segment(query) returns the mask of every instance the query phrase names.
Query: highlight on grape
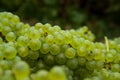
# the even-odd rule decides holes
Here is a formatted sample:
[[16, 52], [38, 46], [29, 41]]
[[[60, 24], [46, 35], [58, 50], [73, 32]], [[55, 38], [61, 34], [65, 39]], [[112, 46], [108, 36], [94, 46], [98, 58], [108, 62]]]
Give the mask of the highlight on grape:
[[0, 80], [120, 80], [120, 39], [119, 37], [112, 40], [109, 39], [105, 36], [104, 42], [96, 42], [95, 39], [95, 35], [85, 26], [76, 30], [74, 29], [67, 30], [63, 30], [58, 26], [57, 25], [53, 26], [52, 25], [48, 23], [44, 24], [40, 23], [36, 23], [34, 26], [30, 26], [29, 24], [21, 22], [19, 17], [9, 12], [0, 12]]

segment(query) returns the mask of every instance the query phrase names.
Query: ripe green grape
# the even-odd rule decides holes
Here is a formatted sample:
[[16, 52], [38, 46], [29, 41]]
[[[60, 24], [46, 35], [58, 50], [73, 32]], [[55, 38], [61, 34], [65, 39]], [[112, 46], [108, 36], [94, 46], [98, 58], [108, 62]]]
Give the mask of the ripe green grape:
[[5, 35], [10, 32], [12, 31], [10, 27], [8, 26], [4, 26], [2, 30], [2, 34]]
[[77, 50], [77, 55], [80, 56], [86, 56], [87, 52], [86, 48], [84, 47], [79, 47]]
[[54, 67], [50, 70], [50, 71], [48, 75], [49, 80], [67, 80], [67, 79], [63, 70], [61, 67], [56, 66]]
[[19, 56], [24, 57], [26, 57], [28, 55], [28, 51], [29, 51], [28, 47], [24, 46], [20, 46], [18, 49], [18, 52]]
[[16, 78], [16, 80], [23, 80], [27, 77], [28, 77], [30, 73], [30, 69], [27, 63], [23, 62], [24, 61], [20, 61], [16, 63], [13, 67], [13, 69], [12, 69], [14, 74]]
[[50, 35], [47, 35], [45, 39], [46, 43], [50, 45], [54, 43], [54, 36], [49, 34]]
[[17, 50], [12, 46], [6, 46], [4, 50], [4, 55], [6, 59], [12, 59], [16, 56], [17, 52]]
[[36, 73], [31, 75], [32, 79], [33, 80], [48, 80], [48, 71], [44, 70], [41, 70]]
[[14, 32], [8, 32], [10, 33], [6, 34], [6, 40], [9, 41], [14, 41], [16, 38], [16, 34], [15, 36]]
[[29, 41], [29, 45], [30, 49], [36, 51], [40, 49], [41, 47], [41, 41], [38, 39], [32, 39]]
[[47, 65], [51, 65], [50, 66], [55, 64], [55, 60], [53, 55], [49, 54], [46, 54], [44, 57], [44, 61]]
[[29, 38], [32, 38], [30, 39], [35, 38], [39, 39], [41, 36], [39, 32], [39, 30], [38, 30], [33, 27], [31, 27], [28, 34]]
[[52, 44], [51, 46], [50, 44], [50, 52], [52, 55], [56, 55], [60, 53], [60, 46], [56, 44]]
[[28, 57], [33, 60], [35, 60], [39, 58], [39, 51], [35, 51], [29, 50]]
[[40, 49], [40, 52], [43, 54], [47, 54], [50, 50], [50, 46], [46, 43], [42, 43], [42, 45]]
[[67, 48], [65, 52], [65, 56], [70, 59], [74, 58], [76, 56], [76, 52], [74, 48], [70, 47], [71, 48]]
[[64, 54], [65, 53], [61, 53], [57, 55], [56, 55], [55, 59], [57, 64], [61, 64], [59, 65], [65, 64], [67, 59], [66, 58]]
[[71, 69], [76, 69], [78, 66], [78, 60], [76, 58], [72, 58], [74, 59], [67, 60], [67, 66]]
[[29, 38], [26, 36], [20, 36], [17, 38], [17, 42], [18, 46], [27, 46], [29, 41]]
[[0, 59], [1, 61], [4, 57], [3, 51], [2, 53], [0, 50]]
[[111, 65], [111, 70], [115, 72], [119, 72], [120, 70], [120, 65], [118, 64], [115, 64]]

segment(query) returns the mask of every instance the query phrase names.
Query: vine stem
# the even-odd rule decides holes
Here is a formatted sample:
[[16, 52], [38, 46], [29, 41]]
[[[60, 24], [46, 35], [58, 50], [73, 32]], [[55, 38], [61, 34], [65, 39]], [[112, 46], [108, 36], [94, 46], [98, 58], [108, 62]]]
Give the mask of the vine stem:
[[105, 35], [104, 39], [105, 39], [106, 50], [108, 53], [109, 49], [109, 46], [108, 39]]

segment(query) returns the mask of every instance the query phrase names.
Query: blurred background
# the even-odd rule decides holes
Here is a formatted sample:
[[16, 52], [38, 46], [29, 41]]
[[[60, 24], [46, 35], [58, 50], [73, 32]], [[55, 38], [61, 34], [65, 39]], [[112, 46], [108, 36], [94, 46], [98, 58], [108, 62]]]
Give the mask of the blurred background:
[[88, 26], [89, 29], [95, 34], [97, 42], [98, 41], [100, 41], [104, 39], [104, 36], [108, 36], [108, 38], [114, 38], [120, 36], [120, 0], [0, 0], [0, 11], [8, 11], [13, 13], [19, 16], [22, 22], [28, 23], [32, 25], [33, 25], [38, 22], [40, 22], [44, 24], [47, 23], [49, 23], [53, 25], [57, 25], [61, 26], [62, 29], [69, 29], [73, 28], [75, 29], [79, 28], [83, 26]]

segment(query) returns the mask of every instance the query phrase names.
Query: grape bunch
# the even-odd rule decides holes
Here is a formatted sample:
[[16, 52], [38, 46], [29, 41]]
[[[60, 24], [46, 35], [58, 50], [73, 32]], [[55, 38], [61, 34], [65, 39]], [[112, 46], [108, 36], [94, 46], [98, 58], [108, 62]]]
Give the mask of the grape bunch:
[[120, 80], [120, 38], [116, 38], [112, 40], [109, 40], [106, 36], [104, 42], [95, 42], [95, 37], [93, 33], [85, 26], [76, 30], [74, 29], [67, 30], [63, 30], [58, 26], [57, 25], [53, 26], [52, 25], [48, 23], [44, 24], [40, 23], [36, 23], [34, 26], [30, 26], [29, 24], [21, 22], [18, 16], [13, 14], [9, 12], [0, 12], [0, 80]]

